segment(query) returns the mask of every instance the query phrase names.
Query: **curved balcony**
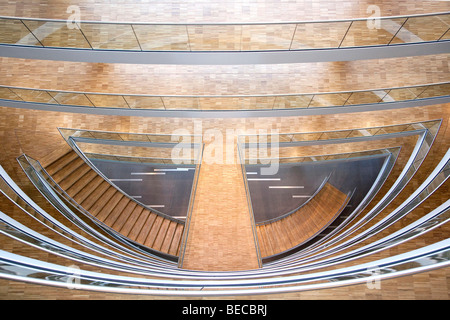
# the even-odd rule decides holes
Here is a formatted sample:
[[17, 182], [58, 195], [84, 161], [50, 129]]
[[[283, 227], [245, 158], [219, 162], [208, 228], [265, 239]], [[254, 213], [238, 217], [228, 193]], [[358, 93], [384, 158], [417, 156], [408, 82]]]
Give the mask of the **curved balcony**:
[[[380, 280], [449, 266], [449, 240], [442, 240], [424, 247], [382, 259], [378, 259], [348, 267], [334, 268], [330, 271], [310, 271], [305, 274], [297, 274], [301, 269], [301, 263], [289, 261], [295, 265], [280, 267], [267, 267], [257, 272], [251, 271], [216, 274], [186, 272], [182, 270], [175, 272], [168, 267], [165, 272], [157, 273], [160, 278], [151, 278], [139, 276], [108, 274], [106, 260], [96, 262], [98, 266], [105, 268], [103, 272], [95, 272], [78, 269], [68, 269], [64, 266], [19, 255], [2, 250], [0, 256], [2, 263], [1, 274], [4, 278], [54, 286], [122, 293], [193, 296], [268, 293], [298, 291], [333, 287], [366, 282], [375, 279]], [[347, 259], [352, 260], [358, 255], [364, 256], [408, 240], [433, 229], [447, 222], [450, 202], [447, 201], [420, 219], [411, 223], [394, 233], [357, 250], [335, 257], [336, 261], [341, 263]], [[46, 250], [69, 258], [74, 255], [88, 263], [92, 257], [40, 235], [2, 213], [0, 217], [2, 224], [1, 232], [11, 237], [20, 238], [23, 243], [38, 246], [45, 246]], [[399, 206], [396, 213], [401, 211], [405, 214], [438, 189], [448, 178], [449, 152], [424, 182], [408, 199]], [[18, 194], [23, 200], [28, 201], [19, 188], [2, 169], [1, 173], [3, 181], [2, 190], [4, 194]], [[79, 280], [74, 283], [67, 280], [71, 276]], [[302, 271], [306, 271], [312, 266], [308, 264]], [[121, 270], [114, 267], [116, 272]], [[375, 278], [373, 271], [377, 271]]]
[[40, 19], [8, 17], [0, 17], [0, 41], [3, 45], [0, 52], [4, 56], [38, 59], [67, 60], [111, 63], [116, 62], [131, 63], [210, 64], [283, 63], [321, 61], [336, 61], [440, 53], [449, 52], [449, 12], [428, 14], [386, 17], [376, 17], [342, 20], [253, 23], [202, 23], [180, 24], [83, 21]]
[[196, 116], [244, 116], [253, 114], [257, 116], [271, 116], [283, 114], [289, 115], [293, 113], [304, 114], [320, 114], [332, 112], [355, 112], [367, 110], [392, 109], [448, 102], [450, 94], [450, 82], [410, 86], [364, 90], [299, 94], [238, 95], [153, 95], [117, 94], [49, 90], [4, 86], [0, 86], [0, 100], [4, 106], [46, 110], [109, 114], [122, 114], [160, 116], [191, 116], [193, 111]]

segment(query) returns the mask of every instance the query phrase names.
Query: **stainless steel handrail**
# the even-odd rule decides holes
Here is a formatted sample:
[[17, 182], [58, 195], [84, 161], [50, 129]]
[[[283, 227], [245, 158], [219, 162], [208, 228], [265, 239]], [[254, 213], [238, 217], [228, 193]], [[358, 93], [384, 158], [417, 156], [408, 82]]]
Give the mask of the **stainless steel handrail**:
[[[420, 193], [429, 185], [430, 185], [440, 172], [444, 171], [449, 162], [450, 155], [450, 149], [446, 156], [441, 160], [441, 162], [423, 184], [411, 197], [415, 199], [420, 198]], [[241, 279], [232, 281], [230, 280], [224, 282], [224, 285], [231, 286], [231, 283], [239, 284], [239, 286], [252, 285], [252, 283], [256, 285], [266, 284], [271, 285], [277, 281], [271, 278], [269, 279], [257, 279], [245, 281]], [[288, 278], [283, 276], [283, 284], [287, 284], [286, 280], [287, 281], [294, 281], [298, 284], [299, 279], [303, 276], [292, 276]], [[435, 212], [444, 210], [448, 210], [449, 203], [450, 201], [446, 201], [448, 202], [433, 211]], [[414, 226], [415, 230], [422, 230], [419, 232], [423, 232], [422, 224]], [[276, 272], [277, 276], [281, 276], [283, 272], [279, 270], [278, 271], [271, 269], [271, 271]], [[427, 192], [434, 191], [438, 186], [433, 184], [433, 189]], [[205, 289], [205, 282], [202, 281], [201, 289]], [[402, 229], [402, 231], [407, 229], [411, 231], [411, 225], [406, 228]], [[432, 228], [436, 226], [435, 224], [432, 224], [427, 227]], [[308, 280], [313, 276], [310, 274], [306, 276]], [[214, 287], [217, 286], [217, 282], [218, 281], [214, 280]], [[291, 290], [292, 287], [288, 288], [282, 289], [280, 290]], [[450, 171], [446, 170], [447, 178]], [[206, 290], [201, 293], [206, 295]], [[411, 208], [406, 209], [411, 212], [412, 208]], [[294, 272], [297, 270], [290, 270], [290, 272]], [[236, 272], [235, 275], [239, 275], [239, 272]], [[362, 267], [362, 265], [359, 265], [355, 267]], [[400, 205], [399, 210], [403, 209]], [[401, 239], [401, 241], [405, 241], [405, 239]], [[410, 252], [405, 255], [412, 254]], [[380, 266], [379, 262], [376, 266]], [[219, 292], [215, 291], [216, 295]], [[185, 281], [182, 283], [187, 284]], [[392, 239], [392, 235], [389, 237]]]
[[[256, 25], [291, 24], [321, 23], [336, 22], [362, 21], [373, 20], [374, 17], [364, 17], [360, 18], [337, 19], [327, 20], [309, 20], [287, 21], [278, 21], [256, 22], [187, 22], [189, 23], [181, 22], [145, 22], [135, 21], [137, 22], [129, 21], [110, 21], [80, 20], [79, 23], [102, 24], [115, 24], [138, 25], [210, 25]], [[406, 15], [385, 16], [375, 17], [378, 19], [384, 20], [385, 19], [411, 18], [433, 16], [446, 15], [450, 12], [438, 12], [434, 13], [425, 13]], [[54, 19], [40, 18], [24, 17], [4, 16], [0, 16], [0, 19], [19, 20], [27, 20], [47, 22], [67, 22], [69, 19]]]
[[[40, 174], [38, 169], [31, 164], [29, 157], [22, 155], [18, 160], [26, 175], [36, 188], [56, 210], [82, 230], [99, 240], [103, 244], [111, 246], [115, 251], [93, 242], [64, 225], [41, 208], [22, 192], [0, 167], [1, 177], [20, 199], [35, 212], [55, 226], [70, 236], [71, 241], [75, 241], [84, 247], [88, 247], [93, 250], [127, 261], [145, 265], [149, 264], [154, 267], [162, 263], [166, 269], [168, 265], [164, 260], [156, 260], [150, 257], [148, 252], [144, 252], [139, 249], [134, 247], [130, 251], [130, 243], [127, 241], [127, 247], [123, 246], [123, 243], [118, 243], [116, 237], [114, 242], [110, 238], [113, 234], [107, 232], [107, 237], [90, 226], [77, 216], [74, 211], [78, 210], [74, 205], [67, 200], [65, 201], [59, 196], [54, 186], [51, 186], [47, 179]], [[18, 203], [10, 199], [19, 207], [27, 213], [26, 207], [23, 207]], [[4, 189], [0, 191], [4, 194]]]
[[[5, 100], [41, 103], [29, 98], [24, 100], [21, 96], [14, 92], [14, 90], [25, 90], [46, 93], [55, 102], [49, 101], [46, 102], [58, 106], [72, 106], [78, 108], [104, 108], [107, 106], [99, 106], [87, 97], [90, 104], [74, 105], [59, 102], [56, 98], [56, 94], [92, 95], [104, 97], [122, 97], [126, 103], [127, 107], [116, 106], [112, 104], [106, 107], [121, 109], [144, 110], [169, 110], [173, 111], [180, 110], [212, 111], [217, 110], [275, 110], [298, 109], [311, 109], [337, 107], [346, 107], [363, 104], [367, 104], [370, 102], [359, 102], [353, 103], [349, 100], [353, 94], [364, 93], [385, 92], [382, 96], [376, 96], [379, 98], [369, 103], [376, 104], [385, 104], [392, 103], [392, 101], [382, 101], [393, 90], [405, 90], [417, 88], [424, 88], [418, 95], [414, 94], [414, 98], [407, 98], [394, 101], [409, 101], [426, 99], [430, 99], [431, 97], [420, 97], [430, 89], [445, 85], [450, 85], [450, 82], [438, 82], [434, 83], [406, 86], [386, 87], [371, 89], [362, 89], [346, 91], [300, 93], [272, 94], [255, 94], [241, 95], [237, 94], [217, 95], [163, 95], [141, 94], [89, 92], [49, 89], [45, 89], [0, 85], [0, 88], [9, 90], [19, 98], [15, 99], [1, 98]], [[245, 99], [250, 98], [260, 98], [273, 99], [271, 107], [265, 105], [259, 106], [254, 101], [255, 107], [231, 108], [212, 108], [207, 105], [203, 106], [200, 100], [206, 99]], [[130, 102], [127, 101], [127, 97], [140, 98], [159, 98], [161, 101], [161, 107], [138, 108], [130, 106]], [[286, 107], [276, 107], [277, 98], [294, 98], [297, 97], [309, 97], [309, 104], [304, 106]], [[333, 102], [318, 106], [311, 106], [311, 104], [316, 97], [329, 95], [351, 95], [340, 104]], [[169, 101], [164, 102], [165, 98], [169, 99], [173, 98], [182, 99], [193, 99], [198, 107], [174, 107], [170, 106]], [[450, 95], [450, 91], [435, 94], [432, 97], [444, 97]], [[230, 102], [234, 105], [237, 102]]]

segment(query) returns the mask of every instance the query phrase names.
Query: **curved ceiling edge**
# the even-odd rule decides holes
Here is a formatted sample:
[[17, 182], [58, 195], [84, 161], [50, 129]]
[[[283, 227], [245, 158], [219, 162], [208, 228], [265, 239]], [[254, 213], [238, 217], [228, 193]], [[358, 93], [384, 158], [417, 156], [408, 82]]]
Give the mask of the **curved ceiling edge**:
[[360, 60], [394, 58], [412, 56], [450, 53], [450, 41], [444, 41], [426, 42], [410, 44], [401, 44], [389, 46], [380, 46], [358, 47], [326, 49], [296, 50], [231, 52], [219, 51], [204, 52], [200, 51], [195, 52], [167, 51], [135, 51], [78, 49], [23, 46], [0, 44], [0, 56], [4, 57], [30, 59], [98, 63], [152, 64], [201, 65], [230, 65], [263, 64], [301, 63], [318, 62], [351, 61]]

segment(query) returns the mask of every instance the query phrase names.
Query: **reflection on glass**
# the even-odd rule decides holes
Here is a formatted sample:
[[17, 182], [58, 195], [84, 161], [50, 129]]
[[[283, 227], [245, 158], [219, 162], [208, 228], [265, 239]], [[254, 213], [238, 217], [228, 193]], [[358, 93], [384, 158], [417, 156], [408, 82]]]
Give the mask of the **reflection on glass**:
[[151, 139], [147, 136], [149, 135], [141, 134], [123, 133], [118, 133], [120, 140], [127, 141], [136, 141], [149, 142], [150, 140]]
[[334, 93], [330, 94], [317, 94], [315, 95], [310, 103], [310, 107], [324, 107], [337, 106], [341, 106], [345, 104], [345, 103], [348, 99], [351, 93]]
[[97, 139], [114, 140], [119, 140], [120, 142], [121, 138], [120, 135], [117, 133], [109, 132], [93, 131], [89, 131], [89, 132], [92, 137], [93, 138]]
[[147, 51], [156, 50], [163, 50], [189, 51], [189, 41], [185, 25], [133, 25], [132, 28], [133, 28], [142, 50], [149, 50]]
[[450, 95], [450, 84], [446, 83], [448, 84], [445, 84], [429, 86], [420, 94], [419, 94], [417, 98], [425, 98], [441, 96]]
[[38, 40], [33, 36], [22, 22], [21, 20], [9, 19], [0, 19], [0, 43], [37, 46], [41, 46]]
[[449, 15], [441, 15], [437, 16], [413, 17], [408, 18], [403, 26], [398, 33], [395, 39], [390, 43], [408, 43], [428, 41], [435, 41], [440, 39], [447, 31], [449, 27]]
[[166, 109], [199, 109], [198, 100], [198, 98], [194, 97], [163, 97], [163, 99], [164, 105]]
[[115, 24], [104, 24], [99, 23], [95, 24], [91, 23], [81, 23], [80, 27], [93, 49], [107, 49], [130, 50], [141, 50], [132, 27], [131, 25]]
[[0, 88], [0, 99], [15, 100], [21, 100], [21, 98], [10, 89], [9, 88], [1, 87]]
[[339, 46], [351, 22], [325, 22], [323, 23], [307, 23], [297, 24], [297, 25], [291, 47], [292, 50], [297, 49], [331, 48], [335, 48]]
[[267, 25], [242, 25], [241, 50], [245, 51], [254, 50], [287, 50], [290, 48], [296, 24], [269, 24]]
[[387, 18], [345, 21], [261, 24], [223, 24], [219, 25], [201, 24], [192, 25], [126, 24], [81, 22], [77, 24], [64, 21], [51, 21], [16, 19], [0, 19], [0, 43], [36, 46], [71, 48], [161, 51], [241, 51], [264, 50], [292, 50], [382, 45], [443, 40], [450, 40], [450, 14], [438, 14], [437, 15], [396, 18]]
[[334, 107], [364, 104], [372, 104], [438, 97], [450, 95], [450, 83], [437, 84], [411, 87], [348, 92], [284, 95], [236, 96], [156, 96], [111, 94], [53, 91], [8, 87], [0, 87], [0, 99], [34, 102], [93, 107], [128, 108], [136, 109], [209, 110], [251, 110], [301, 108], [328, 107]]
[[319, 140], [339, 139], [343, 139], [347, 138], [350, 132], [349, 130], [344, 130], [346, 131], [338, 131], [322, 132], [324, 133], [320, 136]]
[[[90, 48], [90, 47], [77, 25], [64, 22], [39, 21], [29, 20], [23, 20], [23, 22], [40, 42], [44, 47], [60, 47], [83, 48]], [[68, 25], [72, 26], [68, 29]]]
[[122, 108], [129, 108], [129, 107], [124, 99], [121, 95], [113, 95], [93, 94], [85, 94], [95, 107], [101, 107]]
[[87, 98], [85, 94], [81, 93], [58, 92], [49, 92], [49, 93], [54, 99], [56, 101], [60, 104], [68, 105], [87, 106], [93, 106], [93, 105], [89, 99]]
[[394, 101], [397, 101], [412, 100], [414, 99], [418, 96], [412, 92], [409, 88], [400, 88], [398, 89], [393, 89], [389, 90], [388, 95], [388, 97]]
[[400, 28], [406, 19], [404, 18], [399, 18], [397, 19], [387, 19], [371, 20], [371, 19], [359, 21], [353, 21], [346, 35], [342, 42], [341, 47], [365, 46], [376, 45], [385, 45], [389, 44], [391, 40]]
[[449, 40], [450, 38], [450, 29], [439, 39], [440, 40]]
[[28, 89], [22, 89], [12, 88], [11, 90], [16, 94], [22, 99], [25, 101], [29, 102], [46, 103], [54, 104], [58, 104], [47, 91]]
[[309, 105], [313, 97], [313, 95], [300, 95], [296, 96], [277, 96], [275, 100], [275, 103], [273, 107], [275, 109], [296, 108], [305, 108], [309, 107]]
[[291, 136], [291, 140], [294, 141], [312, 141], [319, 140], [322, 133], [320, 132], [316, 133], [306, 133], [292, 134]]
[[216, 50], [227, 51], [233, 50], [236, 51], [240, 50], [241, 25], [187, 25], [190, 47], [191, 51], [212, 51]]
[[200, 109], [205, 110], [219, 110], [217, 109], [226, 110], [236, 110], [245, 109], [243, 99], [239, 97], [199, 97], [198, 102], [199, 100]]
[[275, 97], [271, 96], [252, 96], [254, 97], [248, 96], [250, 97], [199, 97], [198, 100], [200, 109], [205, 110], [239, 110], [262, 109], [272, 109], [274, 103]]
[[378, 103], [384, 96], [384, 92], [376, 92], [376, 93], [372, 91], [363, 91], [361, 92], [353, 92], [349, 97], [345, 103], [345, 105], [367, 104], [372, 103]]
[[137, 96], [123, 96], [127, 104], [130, 108], [143, 109], [164, 109], [164, 106], [163, 101], [161, 97], [157, 97]]

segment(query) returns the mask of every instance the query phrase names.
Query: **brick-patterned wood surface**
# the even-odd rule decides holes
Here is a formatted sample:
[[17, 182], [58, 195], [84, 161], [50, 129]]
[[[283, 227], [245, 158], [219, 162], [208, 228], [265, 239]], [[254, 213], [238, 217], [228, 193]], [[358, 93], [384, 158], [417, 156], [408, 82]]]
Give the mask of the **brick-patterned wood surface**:
[[[81, 20], [120, 21], [161, 22], [250, 22], [285, 21], [300, 21], [342, 19], [368, 17], [375, 12], [368, 10], [370, 5], [377, 5], [382, 16], [387, 16], [442, 12], [449, 11], [449, 4], [444, 1], [435, 1], [391, 0], [374, 2], [369, 0], [357, 1], [348, 0], [340, 2], [315, 0], [311, 1], [279, 1], [275, 0], [261, 1], [254, 0], [248, 1], [226, 1], [216, 0], [204, 2], [178, 0], [169, 2], [159, 2], [128, 0], [106, 4], [102, 1], [88, 0], [76, 1], [80, 9]], [[75, 11], [67, 12], [68, 6], [75, 4], [69, 0], [45, 1], [26, 0], [18, 2], [9, 1], [1, 6], [0, 15], [24, 17], [68, 19]]]
[[211, 165], [206, 164], [201, 167], [195, 198], [194, 207], [189, 227], [189, 233], [186, 245], [186, 250], [182, 267], [186, 269], [217, 271], [240, 270], [258, 269], [258, 259], [256, 251], [256, 243], [252, 233], [251, 218], [245, 193], [245, 188], [240, 166], [235, 164]]
[[[179, 65], [143, 65], [86, 63], [0, 58], [0, 73], [4, 75], [0, 80], [1, 85], [31, 88], [106, 93], [164, 95], [241, 95], [292, 94], [364, 90], [419, 85], [449, 81], [449, 54], [427, 56], [342, 62], [306, 63], [267, 65], [193, 66]], [[166, 108], [185, 108], [191, 103], [184, 99], [174, 98], [165, 103]], [[104, 97], [94, 101], [100, 105], [112, 104], [125, 107], [123, 98], [111, 102]], [[149, 101], [139, 103], [129, 100], [133, 106], [151, 106], [156, 104]], [[396, 99], [407, 98], [403, 92], [392, 92], [392, 97]], [[71, 101], [71, 103], [90, 105], [85, 96], [83, 101]], [[259, 104], [264, 104], [264, 100], [260, 99]], [[313, 106], [321, 104], [314, 102]]]

